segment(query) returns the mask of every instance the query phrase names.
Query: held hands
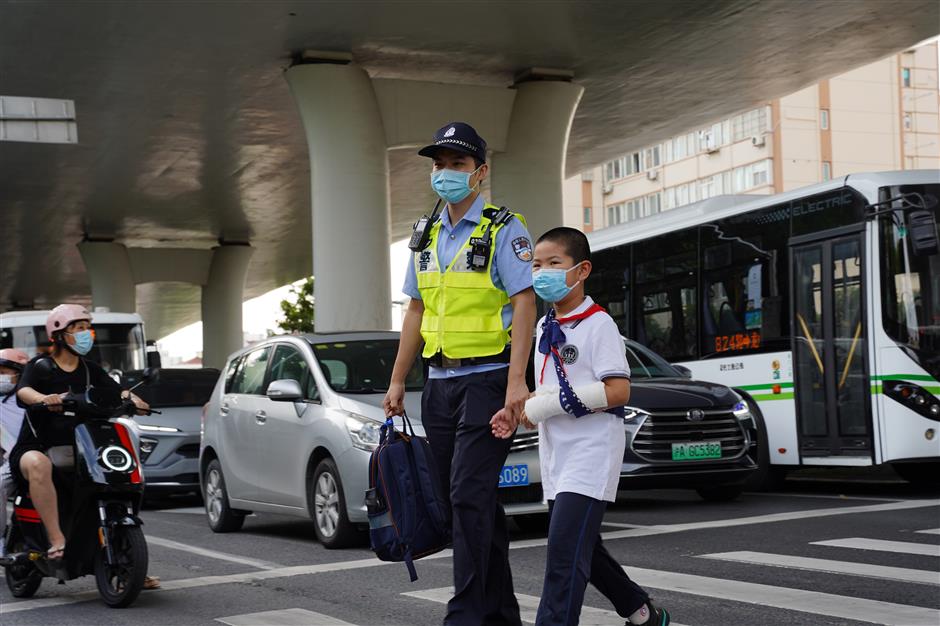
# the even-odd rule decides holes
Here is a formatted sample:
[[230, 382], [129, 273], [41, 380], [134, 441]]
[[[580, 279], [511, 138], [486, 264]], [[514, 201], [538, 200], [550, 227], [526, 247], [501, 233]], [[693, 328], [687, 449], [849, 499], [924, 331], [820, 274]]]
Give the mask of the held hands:
[[502, 439], [506, 439], [512, 436], [516, 429], [517, 423], [509, 417], [505, 408], [502, 408], [493, 416], [490, 423], [493, 435], [498, 438]]
[[530, 393], [523, 377], [516, 380], [510, 378], [506, 392], [504, 409], [508, 417], [512, 420], [513, 424], [517, 425], [524, 411], [525, 403], [530, 395]]

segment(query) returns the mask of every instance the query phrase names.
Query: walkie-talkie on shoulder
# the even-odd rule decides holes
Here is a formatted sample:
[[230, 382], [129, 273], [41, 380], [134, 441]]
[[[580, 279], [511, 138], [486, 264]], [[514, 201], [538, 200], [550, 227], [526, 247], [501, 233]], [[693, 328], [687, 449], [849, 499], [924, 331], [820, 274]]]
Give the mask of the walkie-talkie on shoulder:
[[438, 210], [443, 200], [439, 199], [436, 204], [430, 216], [424, 215], [415, 223], [412, 235], [409, 242], [408, 247], [411, 250], [417, 252], [425, 249], [430, 241], [430, 230], [438, 216]]

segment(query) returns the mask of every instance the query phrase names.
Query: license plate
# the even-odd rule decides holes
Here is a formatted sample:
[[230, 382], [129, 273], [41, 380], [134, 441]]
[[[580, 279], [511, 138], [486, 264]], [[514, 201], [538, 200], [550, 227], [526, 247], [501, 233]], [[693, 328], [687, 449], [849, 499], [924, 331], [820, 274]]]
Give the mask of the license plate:
[[720, 459], [722, 455], [721, 442], [690, 442], [688, 443], [676, 443], [672, 444], [672, 460], [679, 461], [707, 459]]
[[499, 477], [499, 481], [498, 488], [508, 487], [523, 486], [529, 485], [529, 476], [528, 467], [525, 463], [520, 465], [508, 465], [503, 467]]

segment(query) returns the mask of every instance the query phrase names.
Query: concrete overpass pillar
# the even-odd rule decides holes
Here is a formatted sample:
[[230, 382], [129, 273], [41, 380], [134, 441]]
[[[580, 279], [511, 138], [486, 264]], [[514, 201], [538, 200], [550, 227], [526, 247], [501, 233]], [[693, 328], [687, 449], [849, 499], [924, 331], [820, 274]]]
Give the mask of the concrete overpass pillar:
[[247, 245], [222, 245], [214, 248], [207, 282], [202, 288], [203, 352], [203, 363], [205, 367], [223, 368], [228, 354], [243, 347], [243, 319], [242, 312], [244, 284], [248, 265], [254, 249]]
[[387, 150], [384, 127], [370, 77], [363, 69], [353, 64], [321, 63], [314, 62], [292, 66], [285, 74], [300, 112], [307, 138], [311, 175], [313, 262], [315, 279], [316, 327], [318, 332], [389, 329], [391, 325], [391, 301], [388, 281], [389, 265], [389, 200]]
[[125, 312], [132, 313], [136, 311], [136, 287], [126, 247], [118, 243], [103, 241], [85, 241], [77, 244], [91, 284], [93, 307], [106, 307], [115, 312]]
[[507, 206], [525, 215], [530, 233], [535, 238], [550, 228], [563, 224], [563, 199], [562, 194], [568, 138], [572, 121], [584, 87], [563, 80], [534, 80], [515, 85], [517, 92], [513, 106], [505, 151], [494, 154], [492, 169], [492, 195], [494, 204]]

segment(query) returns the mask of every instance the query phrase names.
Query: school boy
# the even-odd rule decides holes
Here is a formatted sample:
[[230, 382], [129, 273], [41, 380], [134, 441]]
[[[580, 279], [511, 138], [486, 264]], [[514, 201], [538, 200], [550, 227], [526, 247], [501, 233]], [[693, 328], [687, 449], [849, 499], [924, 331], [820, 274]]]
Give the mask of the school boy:
[[[625, 444], [623, 408], [630, 396], [630, 373], [620, 332], [612, 318], [584, 292], [584, 282], [591, 273], [590, 249], [586, 236], [576, 229], [560, 227], [541, 235], [533, 252], [533, 286], [537, 295], [553, 307], [539, 322], [535, 358], [536, 392], [525, 404], [524, 424], [538, 424], [543, 494], [549, 505], [550, 521], [545, 579], [536, 621], [537, 626], [578, 624], [586, 585], [589, 581], [610, 600], [627, 623], [665, 626], [671, 622], [667, 610], [654, 607], [647, 593], [629, 578], [602, 544], [600, 528], [607, 502], [615, 502]], [[498, 412], [491, 421], [494, 435], [501, 438], [510, 437], [516, 426], [505, 411]]]

